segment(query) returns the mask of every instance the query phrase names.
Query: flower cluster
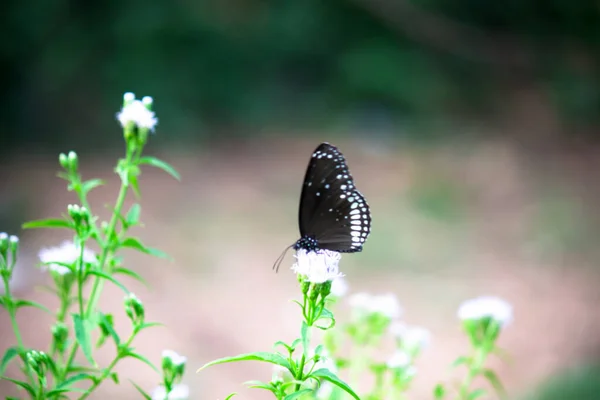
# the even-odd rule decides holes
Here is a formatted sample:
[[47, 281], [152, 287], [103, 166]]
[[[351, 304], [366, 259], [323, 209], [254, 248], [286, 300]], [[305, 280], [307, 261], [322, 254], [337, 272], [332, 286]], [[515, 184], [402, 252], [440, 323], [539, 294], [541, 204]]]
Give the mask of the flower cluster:
[[[53, 273], [60, 275], [65, 275], [72, 272], [73, 265], [78, 259], [82, 249], [76, 244], [71, 241], [63, 241], [61, 245], [56, 247], [44, 248], [40, 250], [38, 255], [43, 265]], [[94, 252], [84, 247], [83, 252], [83, 262], [93, 264], [96, 260], [96, 256]]]
[[308, 251], [300, 248], [295, 256], [297, 262], [292, 266], [292, 270], [298, 275], [303, 276], [307, 282], [321, 284], [345, 276], [339, 270], [339, 262], [341, 258], [341, 253], [328, 250]]

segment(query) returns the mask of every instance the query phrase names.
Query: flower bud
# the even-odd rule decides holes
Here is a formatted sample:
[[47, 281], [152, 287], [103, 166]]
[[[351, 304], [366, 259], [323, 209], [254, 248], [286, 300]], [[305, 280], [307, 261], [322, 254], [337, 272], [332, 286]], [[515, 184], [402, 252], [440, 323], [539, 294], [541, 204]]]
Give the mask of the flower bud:
[[10, 279], [12, 267], [12, 262], [8, 258], [8, 251], [10, 244], [10, 242], [8, 234], [4, 232], [0, 232], [0, 272], [4, 278]]
[[135, 94], [131, 92], [126, 92], [123, 97], [123, 105], [124, 107], [135, 100]]
[[59, 158], [59, 162], [62, 167], [66, 170], [69, 170], [69, 164], [68, 159], [66, 154], [62, 153], [60, 153]]
[[0, 232], [0, 254], [2, 254], [6, 259], [6, 253], [8, 249], [9, 245], [9, 235], [5, 232]]
[[57, 322], [52, 326], [51, 330], [53, 338], [53, 348], [61, 354], [63, 353], [67, 347], [67, 342], [69, 331], [67, 325], [61, 322]]
[[35, 350], [31, 350], [26, 353], [25, 361], [27, 366], [33, 370], [36, 374], [41, 384], [45, 387], [46, 380], [45, 375], [48, 363], [49, 362], [48, 357], [45, 353], [41, 351], [39, 352]]
[[185, 366], [187, 361], [187, 357], [179, 355], [179, 354], [171, 350], [164, 350], [162, 353], [162, 364], [164, 383], [166, 387], [170, 387], [176, 382], [180, 381], [185, 371]]
[[145, 96], [144, 98], [143, 96], [142, 102], [146, 107], [147, 109], [151, 111], [152, 109], [153, 102], [153, 98], [149, 96]]
[[70, 170], [72, 171], [76, 171], [78, 168], [78, 158], [77, 154], [73, 151], [70, 151], [68, 154], [68, 165]]
[[124, 301], [125, 309], [127, 315], [135, 326], [139, 325], [144, 322], [145, 312], [143, 304], [133, 293], [126, 296]]

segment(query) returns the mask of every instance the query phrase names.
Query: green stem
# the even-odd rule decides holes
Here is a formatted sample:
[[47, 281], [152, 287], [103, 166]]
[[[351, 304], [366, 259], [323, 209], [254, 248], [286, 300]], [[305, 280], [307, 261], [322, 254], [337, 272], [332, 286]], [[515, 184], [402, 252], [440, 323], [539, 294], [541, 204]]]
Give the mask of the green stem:
[[[111, 241], [125, 200], [129, 186], [128, 180], [122, 179], [121, 185], [112, 216], [107, 229], [106, 234], [107, 239], [103, 246], [101, 255], [99, 261], [99, 270], [104, 271], [106, 262], [111, 251], [114, 247]], [[99, 300], [99, 297], [102, 290], [104, 281], [103, 278], [97, 276], [94, 281], [87, 307], [82, 315], [84, 318], [88, 318], [95, 309]], [[78, 343], [74, 342], [72, 346], [62, 375], [60, 380], [64, 380], [73, 361], [78, 348]], [[131, 152], [129, 149], [125, 161], [125, 165], [129, 166], [131, 161]]]
[[79, 312], [82, 318], [84, 314], [83, 295], [83, 284], [84, 286], [83, 277], [84, 277], [83, 264], [84, 248], [85, 244], [84, 240], [79, 240], [80, 253], [78, 260], [78, 294]]
[[468, 399], [469, 393], [469, 389], [475, 377], [479, 375], [482, 366], [488, 353], [485, 346], [483, 345], [475, 349], [475, 352], [469, 363], [469, 370], [467, 375], [463, 381], [460, 387], [459, 392], [459, 399]]
[[[115, 228], [125, 200], [129, 186], [128, 182], [122, 182], [112, 217], [109, 223], [107, 231], [108, 240], [102, 251], [99, 263], [99, 267], [101, 271], [104, 271], [106, 262], [108, 258], [110, 251], [113, 250], [113, 245], [111, 242], [111, 238], [114, 234]], [[85, 311], [85, 316], [88, 318], [96, 307], [103, 285], [104, 279], [100, 277], [96, 277], [92, 289], [89, 302]]]
[[[105, 367], [103, 374], [95, 382], [78, 400], [83, 400], [87, 398], [110, 374], [112, 370], [116, 365], [124, 356], [120, 350], [106, 369]], [[128, 339], [125, 343], [121, 348], [124, 349], [128, 349], [131, 343], [135, 337], [137, 333], [137, 329], [134, 330]]]
[[[9, 314], [10, 319], [12, 328], [19, 348], [19, 353], [22, 353], [25, 349], [24, 343], [22, 339], [16, 318], [16, 311], [13, 299], [11, 295], [9, 282], [9, 278], [3, 275], [3, 279], [5, 292], [5, 299], [7, 300], [7, 304], [5, 306]], [[29, 382], [33, 385], [34, 381], [29, 368], [26, 364], [24, 369], [25, 369]]]

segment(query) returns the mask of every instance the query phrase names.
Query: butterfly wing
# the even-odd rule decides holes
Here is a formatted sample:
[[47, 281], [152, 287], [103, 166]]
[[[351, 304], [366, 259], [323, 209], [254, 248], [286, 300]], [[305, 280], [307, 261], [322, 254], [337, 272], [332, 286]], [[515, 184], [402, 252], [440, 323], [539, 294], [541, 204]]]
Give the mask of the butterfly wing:
[[371, 217], [369, 207], [363, 195], [356, 189], [344, 157], [335, 146], [323, 142], [312, 155], [306, 172], [301, 195], [299, 213], [299, 224], [301, 237], [313, 236], [318, 242], [320, 248], [341, 252], [356, 252], [360, 251], [370, 232], [371, 226]]

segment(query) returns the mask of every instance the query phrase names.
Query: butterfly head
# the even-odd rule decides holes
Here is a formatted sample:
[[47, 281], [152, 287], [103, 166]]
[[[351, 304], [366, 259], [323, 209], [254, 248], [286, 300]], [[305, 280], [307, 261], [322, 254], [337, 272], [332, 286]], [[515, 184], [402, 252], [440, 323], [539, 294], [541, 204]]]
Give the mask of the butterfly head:
[[294, 250], [304, 249], [308, 251], [317, 251], [320, 249], [317, 241], [315, 237], [311, 235], [306, 235], [302, 237], [293, 245]]

